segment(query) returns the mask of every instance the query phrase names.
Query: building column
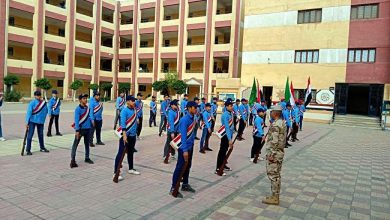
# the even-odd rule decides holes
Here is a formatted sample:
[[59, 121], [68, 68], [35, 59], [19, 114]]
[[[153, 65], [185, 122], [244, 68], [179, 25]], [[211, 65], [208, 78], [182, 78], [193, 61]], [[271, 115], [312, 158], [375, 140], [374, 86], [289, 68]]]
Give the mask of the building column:
[[66, 45], [67, 61], [64, 63], [66, 64], [68, 73], [66, 74], [65, 74], [63, 90], [63, 97], [64, 99], [70, 97], [72, 97], [72, 90], [68, 88], [73, 81], [74, 79], [74, 66], [75, 52], [74, 53], [75, 48], [74, 46], [75, 40], [75, 27], [76, 1], [67, 1], [68, 14], [67, 17], [66, 31], [68, 39], [68, 44]]
[[33, 20], [34, 24], [37, 24], [36, 28], [34, 28], [35, 33], [34, 34], [34, 45], [35, 49], [33, 52], [35, 51], [36, 56], [34, 61], [34, 55], [33, 58], [33, 63], [35, 62], [35, 67], [33, 71], [33, 75], [31, 79], [31, 89], [32, 87], [31, 96], [32, 98], [33, 94], [33, 93], [35, 86], [34, 84], [35, 80], [40, 79], [44, 77], [43, 70], [44, 45], [44, 31], [45, 23], [44, 25], [45, 19], [45, 0], [37, 0], [37, 5], [36, 3], [34, 18]]
[[[159, 50], [161, 45], [160, 40], [160, 34], [161, 30], [160, 26], [161, 16], [161, 6], [162, 8], [161, 0], [156, 0], [155, 10], [156, 10], [155, 14], [155, 18], [156, 26], [155, 24], [154, 45], [154, 57], [153, 64], [154, 74], [153, 81], [152, 83], [158, 80], [158, 75], [160, 71], [159, 64], [162, 63], [158, 61], [160, 61]], [[155, 95], [156, 95], [156, 91], [153, 90], [153, 87], [152, 90], [152, 94]]]
[[241, 0], [235, 0], [236, 2], [236, 12], [234, 26], [234, 37], [233, 35], [234, 42], [234, 46], [233, 51], [234, 49], [233, 56], [233, 71], [232, 78], [238, 78], [239, 76], [239, 48], [241, 35], [240, 33], [241, 29], [240, 25], [241, 19]]
[[94, 45], [95, 43], [94, 52], [92, 66], [94, 68], [92, 82], [93, 83], [99, 84], [100, 62], [100, 53], [101, 33], [101, 25], [102, 5], [102, 0], [96, 0], [94, 5], [95, 9], [95, 17], [94, 38]]
[[111, 98], [112, 100], [116, 97], [118, 96], [118, 81], [119, 65], [119, 61], [120, 33], [120, 24], [121, 20], [120, 11], [120, 2], [117, 2], [116, 7], [114, 18], [115, 26], [116, 27], [114, 37], [115, 41], [114, 41], [113, 45], [115, 49], [114, 56], [114, 74], [113, 87], [113, 91], [111, 94]]
[[139, 0], [135, 0], [134, 2], [133, 15], [133, 24], [134, 26], [133, 31], [133, 35], [132, 40], [133, 38], [132, 46], [133, 50], [132, 55], [132, 66], [131, 70], [132, 74], [131, 85], [131, 93], [134, 94], [135, 94], [137, 84], [136, 83], [136, 78], [138, 70], [137, 66], [138, 62], [137, 63], [138, 57], [138, 53], [137, 55], [138, 49], [138, 31], [139, 5]]
[[204, 94], [202, 95], [208, 97], [209, 97], [210, 78], [210, 74], [211, 50], [212, 39], [211, 38], [214, 25], [213, 24], [213, 1], [207, 1], [207, 8], [206, 35], [206, 49], [204, 67], [204, 74], [203, 87], [203, 91], [199, 91]]
[[179, 28], [179, 37], [178, 41], [179, 49], [178, 60], [177, 64], [178, 74], [178, 79], [181, 80], [182, 78], [183, 70], [183, 66], [184, 46], [185, 42], [184, 38], [185, 26], [185, 22], [186, 12], [185, 14], [186, 7], [185, 7], [187, 3], [186, 2], [185, 0], [181, 0], [180, 2], [179, 17], [180, 21]]
[[7, 45], [7, 31], [6, 33], [7, 25], [7, 16], [8, 4], [8, 0], [0, 0], [0, 62], [0, 79], [1, 83], [0, 84], [0, 92], [4, 92], [4, 77], [6, 74], [6, 66], [7, 68], [6, 61], [7, 55], [6, 53], [8, 52]]

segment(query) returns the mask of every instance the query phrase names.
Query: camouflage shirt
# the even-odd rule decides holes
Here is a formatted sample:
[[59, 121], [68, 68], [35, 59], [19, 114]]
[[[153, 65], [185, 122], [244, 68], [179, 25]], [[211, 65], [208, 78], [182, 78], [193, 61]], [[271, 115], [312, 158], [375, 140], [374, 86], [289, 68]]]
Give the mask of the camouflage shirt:
[[267, 153], [270, 152], [280, 151], [284, 152], [285, 142], [287, 129], [286, 131], [286, 123], [281, 119], [277, 119], [279, 120], [274, 121], [269, 129], [268, 135], [267, 138]]

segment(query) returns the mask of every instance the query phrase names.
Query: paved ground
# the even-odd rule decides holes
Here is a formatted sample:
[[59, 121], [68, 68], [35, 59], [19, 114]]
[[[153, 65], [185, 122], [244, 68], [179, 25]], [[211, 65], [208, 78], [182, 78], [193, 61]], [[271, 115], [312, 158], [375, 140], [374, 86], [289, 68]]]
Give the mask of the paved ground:
[[[123, 175], [126, 179], [118, 184], [112, 183], [113, 161], [117, 147], [117, 140], [111, 130], [113, 117], [109, 114], [105, 115], [105, 129], [103, 137], [107, 145], [92, 148], [91, 152], [95, 165], [83, 164], [83, 146], [79, 146], [77, 158], [80, 168], [69, 169], [71, 143], [74, 135], [70, 127], [70, 113], [65, 113], [62, 119], [64, 137], [46, 138], [47, 147], [52, 151], [48, 154], [35, 152], [29, 157], [20, 157], [20, 152], [24, 114], [16, 112], [10, 113], [6, 108], [3, 117], [6, 137], [11, 139], [6, 142], [0, 142], [0, 219], [199, 219], [390, 219], [390, 151], [389, 147], [390, 135], [381, 131], [368, 131], [357, 128], [344, 128], [318, 124], [306, 123], [302, 132], [298, 135], [301, 140], [288, 149], [282, 171], [282, 191], [280, 207], [262, 205], [261, 199], [270, 192], [270, 185], [265, 173], [264, 161], [256, 165], [249, 163], [249, 151], [252, 143], [249, 130], [245, 133], [247, 140], [237, 143], [229, 163], [234, 170], [225, 177], [220, 177], [213, 174], [216, 161], [216, 151], [203, 155], [195, 152], [193, 168], [190, 177], [190, 184], [198, 191], [194, 194], [184, 193], [185, 199], [174, 199], [168, 195], [175, 161], [167, 165], [162, 163], [162, 146], [166, 137], [158, 137], [156, 128], [144, 128], [143, 133], [144, 139], [136, 143], [139, 151], [135, 156], [135, 166], [142, 174], [138, 176]], [[211, 147], [217, 150], [219, 143], [216, 137], [211, 138]], [[32, 150], [39, 150], [35, 139]], [[196, 141], [196, 152], [199, 148]], [[107, 113], [110, 108], [106, 105]], [[23, 106], [19, 108], [22, 113]]]

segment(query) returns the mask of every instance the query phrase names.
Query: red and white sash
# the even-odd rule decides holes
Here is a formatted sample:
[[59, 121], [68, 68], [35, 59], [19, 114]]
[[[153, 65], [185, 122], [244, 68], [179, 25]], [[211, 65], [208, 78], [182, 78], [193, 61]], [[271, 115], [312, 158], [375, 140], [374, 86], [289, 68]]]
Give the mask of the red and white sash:
[[[226, 128], [223, 124], [220, 129], [216, 132], [217, 137], [221, 139], [226, 135]], [[229, 130], [232, 125], [233, 123], [233, 118], [231, 118], [228, 123], [229, 125]]]
[[[137, 116], [136, 118], [137, 114], [137, 111], [135, 111], [133, 115], [128, 119], [126, 121], [126, 126], [125, 131], [126, 131], [132, 128], [136, 122]], [[121, 126], [119, 126], [119, 128], [114, 131], [116, 132], [114, 132], [118, 137], [119, 138], [123, 137], [122, 136], [123, 130]]]
[[[182, 144], [181, 141], [181, 134], [180, 134], [174, 138], [170, 143], [171, 146], [176, 149], [176, 150], [180, 148]], [[194, 120], [192, 124], [187, 128], [187, 139], [186, 137], [187, 141], [193, 134], [193, 133], [195, 126], [196, 121]]]
[[119, 104], [119, 108], [120, 108], [124, 105], [125, 101], [125, 99], [123, 97]]
[[52, 110], [55, 111], [57, 109], [60, 99], [58, 98], [57, 97], [56, 102], [52, 107]]
[[[180, 115], [179, 111], [176, 111], [176, 115], [174, 119], [174, 127], [179, 123], [180, 119]], [[169, 119], [167, 122], [167, 129], [170, 129], [170, 125], [171, 126], [169, 122]]]
[[[202, 119], [201, 126], [200, 124], [201, 129], [203, 129], [205, 125], [205, 123]], [[212, 119], [212, 118], [210, 115], [207, 119], [208, 122], [210, 123]]]
[[40, 113], [45, 106], [46, 106], [46, 102], [42, 100], [40, 100], [37, 106], [33, 109], [32, 114], [33, 115]]
[[[81, 114], [79, 118], [79, 127], [80, 127], [85, 123], [89, 116], [89, 106], [86, 106], [86, 111]], [[75, 124], [74, 122], [71, 126], [74, 128], [75, 128]]]
[[143, 102], [141, 101], [140, 100], [138, 107], [136, 108], [137, 110], [138, 111], [142, 110], [143, 106]]
[[103, 103], [99, 102], [97, 106], [94, 107], [94, 114], [97, 114], [102, 108], [103, 107]]

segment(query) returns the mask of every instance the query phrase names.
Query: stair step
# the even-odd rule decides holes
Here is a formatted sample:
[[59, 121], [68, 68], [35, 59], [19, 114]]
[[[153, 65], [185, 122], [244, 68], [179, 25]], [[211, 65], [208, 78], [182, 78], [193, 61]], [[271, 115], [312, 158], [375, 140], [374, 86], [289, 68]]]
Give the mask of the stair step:
[[343, 127], [358, 128], [364, 128], [372, 130], [381, 130], [383, 129], [379, 126], [376, 127], [358, 126], [347, 124], [332, 124], [332, 126], [339, 126]]

